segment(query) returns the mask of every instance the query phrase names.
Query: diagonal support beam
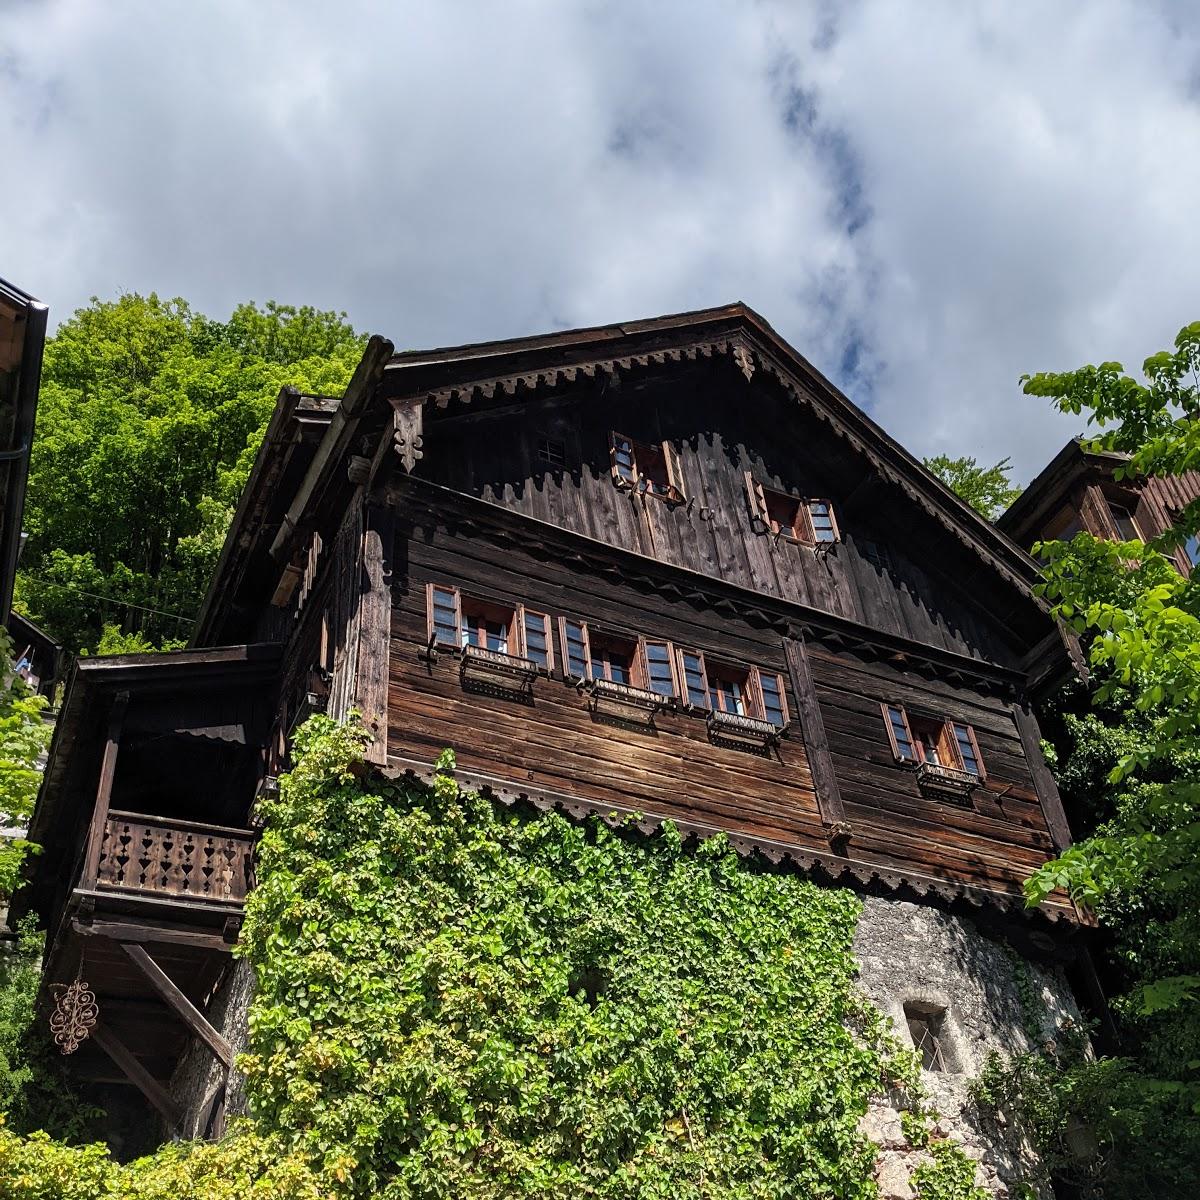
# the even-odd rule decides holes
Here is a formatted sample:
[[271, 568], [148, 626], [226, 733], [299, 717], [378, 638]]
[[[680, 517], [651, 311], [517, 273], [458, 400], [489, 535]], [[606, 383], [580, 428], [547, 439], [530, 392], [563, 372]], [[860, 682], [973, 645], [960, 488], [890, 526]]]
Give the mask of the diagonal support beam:
[[216, 1057], [228, 1070], [233, 1068], [233, 1052], [228, 1042], [207, 1020], [140, 944], [120, 943], [126, 954], [143, 973], [163, 999], [195, 1035], [205, 1042]]
[[128, 1080], [136, 1086], [165, 1119], [172, 1130], [179, 1126], [183, 1115], [182, 1110], [166, 1089], [142, 1064], [117, 1036], [103, 1024], [97, 1024], [91, 1031], [91, 1038], [121, 1070]]

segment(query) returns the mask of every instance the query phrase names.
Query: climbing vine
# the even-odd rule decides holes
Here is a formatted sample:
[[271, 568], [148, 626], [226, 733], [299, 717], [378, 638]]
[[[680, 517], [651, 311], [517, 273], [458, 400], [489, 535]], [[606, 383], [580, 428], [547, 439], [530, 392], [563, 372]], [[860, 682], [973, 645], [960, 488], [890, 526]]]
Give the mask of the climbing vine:
[[[913, 1055], [895, 1048], [882, 1017], [857, 993], [851, 943], [860, 907], [855, 895], [745, 864], [720, 836], [691, 847], [669, 826], [653, 837], [554, 815], [512, 811], [456, 786], [448, 753], [432, 786], [367, 777], [357, 731], [316, 717], [297, 735], [296, 765], [267, 809], [257, 888], [250, 899], [240, 949], [258, 979], [243, 1069], [251, 1112], [220, 1144], [182, 1143], [125, 1167], [94, 1148], [77, 1150], [0, 1131], [0, 1192], [17, 1197], [275, 1196], [536, 1198], [874, 1198], [875, 1148], [857, 1129], [870, 1095], [916, 1083]], [[962, 1152], [934, 1145], [927, 1196], [975, 1200]]]

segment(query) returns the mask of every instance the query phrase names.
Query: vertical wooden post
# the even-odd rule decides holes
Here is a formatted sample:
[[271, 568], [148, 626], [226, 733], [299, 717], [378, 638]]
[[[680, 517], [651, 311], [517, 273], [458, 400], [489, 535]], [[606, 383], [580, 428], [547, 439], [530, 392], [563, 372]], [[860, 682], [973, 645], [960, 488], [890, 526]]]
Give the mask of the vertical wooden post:
[[828, 825], [845, 822], [845, 815], [836, 774], [816, 693], [805, 643], [802, 638], [784, 637], [784, 649], [792, 686], [802, 724], [803, 735], [818, 804], [823, 821]]
[[1072, 842], [1070, 830], [1057, 785], [1041, 751], [1041, 735], [1037, 721], [1028, 703], [1018, 702], [1013, 705], [1012, 710], [1022, 745], [1054, 846], [1060, 852], [1068, 848]]
[[100, 852], [108, 816], [120, 737], [129, 698], [129, 692], [120, 692], [115, 696], [110, 713], [107, 737], [102, 758], [95, 802], [81, 882], [83, 888], [91, 889], [96, 885]]
[[357, 667], [355, 689], [355, 704], [372, 739], [366, 750], [367, 761], [377, 765], [387, 765], [389, 651], [390, 647], [391, 599], [390, 567], [393, 550], [393, 529], [391, 509], [383, 505], [369, 504], [366, 510], [363, 540], [362, 589], [355, 599], [359, 606]]

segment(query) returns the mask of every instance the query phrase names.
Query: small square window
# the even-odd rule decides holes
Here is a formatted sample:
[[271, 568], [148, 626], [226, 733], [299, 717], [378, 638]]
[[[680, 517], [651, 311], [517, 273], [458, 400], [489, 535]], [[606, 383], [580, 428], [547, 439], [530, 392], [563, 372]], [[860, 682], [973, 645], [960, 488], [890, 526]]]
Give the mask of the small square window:
[[828, 545], [837, 542], [840, 537], [831, 502], [821, 499], [805, 499], [765, 487], [755, 479], [752, 472], [746, 471], [745, 478], [747, 495], [752, 513], [761, 524], [761, 531], [809, 545]]
[[1129, 508], [1122, 504], [1110, 500], [1108, 504], [1109, 510], [1120, 537], [1124, 541], [1143, 541], [1143, 536], [1133, 515]]
[[983, 762], [972, 725], [942, 718], [908, 713], [899, 705], [885, 703], [882, 707], [887, 731], [894, 755], [899, 761], [918, 765], [928, 763], [965, 772], [982, 780], [985, 775]]
[[923, 1070], [946, 1074], [949, 1070], [943, 1040], [945, 1009], [918, 1003], [904, 1003], [904, 1014], [913, 1045], [921, 1057]]
[[889, 572], [894, 571], [894, 565], [890, 551], [887, 546], [869, 539], [863, 539], [859, 544], [860, 552], [865, 559], [880, 570]]
[[539, 462], [553, 469], [561, 469], [565, 466], [566, 458], [566, 448], [563, 440], [546, 436], [539, 436], [536, 445], [537, 457]]
[[613, 431], [610, 435], [611, 470], [614, 482], [620, 487], [632, 490], [643, 495], [651, 495], [673, 503], [680, 503], [685, 500], [682, 473], [678, 452], [670, 441], [654, 444], [639, 442]]

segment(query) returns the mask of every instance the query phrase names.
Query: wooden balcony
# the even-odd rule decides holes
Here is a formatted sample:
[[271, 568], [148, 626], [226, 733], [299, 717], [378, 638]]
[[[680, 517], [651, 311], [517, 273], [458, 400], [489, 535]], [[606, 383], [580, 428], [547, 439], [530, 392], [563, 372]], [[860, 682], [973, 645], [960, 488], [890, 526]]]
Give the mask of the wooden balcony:
[[113, 810], [109, 810], [101, 833], [93, 873], [86, 870], [81, 886], [99, 892], [113, 892], [142, 897], [209, 903], [218, 906], [241, 907], [250, 886], [254, 834], [247, 830]]

